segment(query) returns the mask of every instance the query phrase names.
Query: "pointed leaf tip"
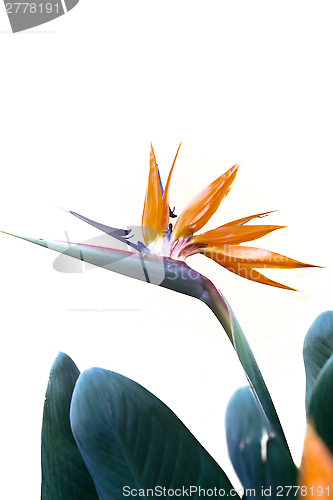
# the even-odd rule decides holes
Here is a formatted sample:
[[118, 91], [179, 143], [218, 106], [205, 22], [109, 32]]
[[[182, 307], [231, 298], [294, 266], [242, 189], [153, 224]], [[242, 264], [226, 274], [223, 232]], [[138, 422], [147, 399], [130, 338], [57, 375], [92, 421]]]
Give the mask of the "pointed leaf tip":
[[42, 477], [41, 496], [42, 500], [55, 500], [59, 498], [69, 498], [73, 500], [99, 500], [92, 478], [85, 465], [71, 431], [69, 418], [70, 406], [73, 390], [80, 373], [72, 359], [63, 352], [59, 352], [51, 368], [44, 406], [42, 430], [42, 446], [41, 450], [42, 468]]

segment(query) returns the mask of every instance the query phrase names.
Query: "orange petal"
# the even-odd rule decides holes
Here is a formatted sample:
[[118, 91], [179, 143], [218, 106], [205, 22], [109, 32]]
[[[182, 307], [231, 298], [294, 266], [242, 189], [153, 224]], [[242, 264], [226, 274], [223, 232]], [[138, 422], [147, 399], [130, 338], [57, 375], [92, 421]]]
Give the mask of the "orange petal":
[[161, 218], [162, 206], [162, 196], [157, 166], [154, 151], [151, 143], [150, 156], [150, 166], [148, 182], [144, 204], [142, 219], [142, 230], [144, 239], [147, 246], [155, 239], [156, 233], [159, 234], [160, 230], [159, 223]]
[[333, 491], [333, 457], [329, 450], [311, 425], [307, 425], [305, 440], [301, 465], [299, 470], [298, 483], [301, 487], [307, 487], [307, 494], [313, 498], [329, 498]]
[[210, 231], [192, 237], [189, 244], [204, 244], [212, 246], [227, 244], [237, 244], [253, 240], [260, 238], [277, 229], [285, 227], [286, 226], [268, 225], [255, 226], [231, 225], [226, 226], [224, 225]]
[[260, 218], [276, 211], [277, 210], [275, 210], [267, 212], [249, 216], [239, 219], [232, 221], [223, 225], [223, 227], [238, 225], [244, 224], [248, 222], [254, 218]]
[[142, 218], [142, 230], [144, 239], [147, 246], [158, 236], [163, 236], [168, 231], [169, 219], [169, 187], [172, 173], [181, 143], [179, 146], [171, 168], [169, 174], [163, 196], [162, 195], [158, 171], [154, 151], [151, 143], [150, 158], [150, 166], [147, 190], [146, 193]]
[[288, 269], [304, 267], [319, 267], [297, 261], [277, 253], [272, 252], [264, 249], [244, 246], [230, 245], [220, 245], [222, 246], [206, 247], [200, 248], [199, 252], [215, 260], [224, 266], [230, 264], [240, 264], [245, 268], [279, 268]]
[[296, 290], [292, 288], [274, 281], [268, 278], [254, 269], [252, 268], [245, 268], [238, 264], [236, 264], [233, 266], [229, 264], [228, 266], [224, 266], [226, 269], [246, 279], [264, 284], [281, 288], [289, 290], [296, 291]]
[[172, 240], [175, 241], [179, 238], [182, 237], [186, 238], [203, 227], [215, 212], [219, 206], [222, 200], [226, 195], [237, 173], [238, 165], [235, 165], [225, 173], [218, 178], [193, 199], [180, 214], [174, 227], [172, 234]]

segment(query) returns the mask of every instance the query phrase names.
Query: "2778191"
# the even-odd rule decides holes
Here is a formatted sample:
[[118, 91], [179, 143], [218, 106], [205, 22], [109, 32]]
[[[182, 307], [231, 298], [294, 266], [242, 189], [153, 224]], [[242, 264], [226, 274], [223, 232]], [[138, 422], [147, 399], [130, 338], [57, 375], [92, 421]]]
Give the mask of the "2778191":
[[50, 3], [45, 4], [39, 3], [41, 4], [27, 2], [25, 3], [5, 3], [7, 14], [16, 14], [18, 13], [25, 14], [46, 13], [51, 14], [52, 12], [59, 13], [59, 3], [54, 4]]
[[[306, 497], [313, 497], [324, 496], [324, 498], [329, 497], [329, 486], [325, 487], [319, 486], [313, 486], [309, 487], [305, 486], [276, 486], [276, 496], [284, 497], [288, 496], [301, 497], [299, 496]], [[268, 489], [262, 491], [263, 496], [271, 496], [270, 488], [266, 488]]]

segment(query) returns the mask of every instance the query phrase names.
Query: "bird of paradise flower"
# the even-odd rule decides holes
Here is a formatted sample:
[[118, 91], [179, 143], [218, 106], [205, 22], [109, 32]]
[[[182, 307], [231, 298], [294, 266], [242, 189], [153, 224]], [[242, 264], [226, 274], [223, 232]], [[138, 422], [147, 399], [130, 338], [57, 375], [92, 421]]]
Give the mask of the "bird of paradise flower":
[[164, 189], [152, 144], [151, 146], [149, 175], [142, 217], [142, 231], [145, 244], [139, 241], [137, 245], [129, 240], [129, 230], [121, 230], [100, 224], [72, 211], [70, 213], [101, 230], [129, 245], [140, 252], [156, 255], [179, 261], [185, 261], [189, 257], [196, 254], [201, 254], [211, 259], [228, 270], [244, 278], [260, 283], [291, 290], [295, 289], [272, 280], [258, 272], [255, 268], [279, 268], [288, 269], [306, 267], [316, 267], [261, 248], [242, 246], [240, 244], [258, 239], [272, 232], [286, 226], [270, 225], [245, 225], [255, 218], [261, 218], [272, 212], [265, 212], [244, 217], [227, 223], [212, 230], [197, 234], [217, 210], [220, 204], [229, 192], [238, 170], [239, 165], [235, 165], [215, 180], [196, 196], [182, 211], [173, 226], [169, 219], [177, 217], [169, 206], [169, 193], [172, 174], [179, 151], [179, 146], [167, 179]]

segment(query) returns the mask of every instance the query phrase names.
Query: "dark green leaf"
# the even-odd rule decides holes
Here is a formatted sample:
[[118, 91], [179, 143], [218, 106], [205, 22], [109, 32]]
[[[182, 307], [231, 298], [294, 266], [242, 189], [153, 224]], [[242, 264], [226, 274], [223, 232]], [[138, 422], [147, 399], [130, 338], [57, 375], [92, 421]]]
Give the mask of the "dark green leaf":
[[308, 412], [308, 420], [315, 428], [318, 434], [326, 444], [333, 455], [333, 355], [332, 355], [322, 369], [314, 385], [309, 403]]
[[303, 353], [304, 362], [306, 374], [306, 407], [307, 411], [313, 387], [320, 372], [326, 362], [330, 357], [333, 352], [333, 311], [326, 311], [319, 315], [315, 320], [309, 329], [304, 340]]
[[264, 497], [263, 491], [266, 490], [266, 496], [277, 499], [281, 487], [285, 493], [284, 486], [296, 485], [297, 469], [285, 447], [273, 433], [265, 415], [249, 387], [244, 387], [237, 390], [231, 398], [227, 408], [226, 417], [226, 430], [228, 449], [231, 460], [244, 488], [246, 497], [255, 496]]
[[98, 500], [98, 496], [92, 479], [84, 463], [71, 431], [69, 419], [70, 404], [74, 387], [80, 372], [72, 360], [65, 353], [59, 353], [53, 364], [50, 374], [44, 407], [42, 431], [42, 483], [41, 494], [43, 500], [57, 500], [61, 499], [72, 500]]
[[[94, 481], [101, 500], [122, 499], [128, 495], [128, 489], [134, 489], [139, 496], [142, 489], [146, 495], [157, 497], [158, 493], [157, 487], [164, 488], [173, 490], [179, 489], [183, 496], [183, 487], [189, 495], [191, 486], [206, 489], [225, 489], [228, 496], [232, 486], [224, 472], [170, 409], [158, 399], [137, 383], [118, 374], [99, 368], [93, 368], [84, 372], [79, 378], [74, 390], [70, 414], [72, 430], [82, 455]], [[199, 498], [198, 492], [192, 491], [192, 498]], [[155, 490], [147, 493], [147, 489]]]

